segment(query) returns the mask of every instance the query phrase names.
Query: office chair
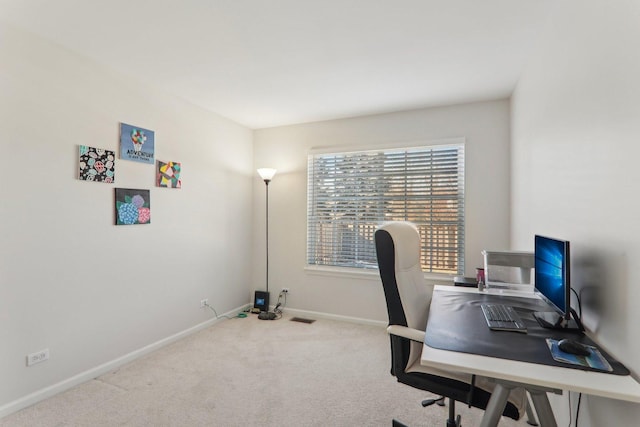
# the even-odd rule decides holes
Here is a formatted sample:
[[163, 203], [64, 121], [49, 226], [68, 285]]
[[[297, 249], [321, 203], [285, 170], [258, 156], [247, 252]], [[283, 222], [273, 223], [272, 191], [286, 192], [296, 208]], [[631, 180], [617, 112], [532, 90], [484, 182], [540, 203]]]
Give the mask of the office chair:
[[[389, 329], [391, 348], [391, 375], [395, 376], [397, 381], [415, 388], [433, 393], [443, 397], [423, 402], [424, 407], [446, 397], [449, 401], [449, 416], [446, 423], [447, 427], [460, 427], [460, 416], [455, 414], [455, 401], [463, 402], [471, 407], [486, 409], [494, 384], [484, 377], [423, 366], [420, 362], [433, 286], [426, 284], [420, 264], [420, 237], [417, 228], [409, 222], [390, 222], [378, 228], [375, 233], [375, 241], [379, 270], [386, 300], [389, 319]], [[527, 402], [525, 391], [521, 389], [514, 389], [502, 415], [518, 420], [524, 412]], [[399, 421], [393, 420], [393, 426], [403, 426]]]

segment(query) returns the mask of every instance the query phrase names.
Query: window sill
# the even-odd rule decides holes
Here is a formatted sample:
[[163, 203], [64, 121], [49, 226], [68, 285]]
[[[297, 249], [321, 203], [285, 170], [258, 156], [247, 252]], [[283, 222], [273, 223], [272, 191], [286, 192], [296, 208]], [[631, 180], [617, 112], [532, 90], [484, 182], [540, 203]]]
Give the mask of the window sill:
[[[380, 277], [378, 269], [362, 269], [341, 267], [317, 266], [306, 265], [304, 269], [307, 274], [334, 277], [350, 278], [364, 280], [379, 280]], [[425, 280], [436, 282], [439, 284], [453, 284], [453, 276], [444, 274], [428, 273], [424, 273]]]
[[306, 265], [304, 269], [307, 274], [324, 276], [339, 277], [343, 277], [366, 280], [375, 280], [380, 278], [378, 269], [363, 269], [342, 267], [316, 266]]

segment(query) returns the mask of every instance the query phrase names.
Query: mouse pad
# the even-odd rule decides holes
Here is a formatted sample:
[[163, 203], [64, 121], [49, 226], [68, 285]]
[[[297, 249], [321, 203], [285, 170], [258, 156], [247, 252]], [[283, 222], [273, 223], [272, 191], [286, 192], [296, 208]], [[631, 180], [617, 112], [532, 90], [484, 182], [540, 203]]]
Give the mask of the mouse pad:
[[[526, 362], [577, 369], [592, 370], [592, 368], [564, 363], [554, 360], [546, 342], [547, 338], [558, 340], [565, 338], [576, 339], [585, 344], [595, 346], [612, 366], [611, 374], [629, 375], [628, 369], [604, 351], [584, 334], [544, 328], [540, 326], [533, 316], [535, 311], [551, 311], [546, 302], [536, 298], [522, 298], [484, 293], [480, 294], [437, 290], [433, 292], [426, 332], [425, 343], [431, 347], [446, 350], [455, 351]], [[483, 303], [495, 303], [513, 306], [527, 327], [528, 333], [494, 331], [488, 328], [480, 306]]]

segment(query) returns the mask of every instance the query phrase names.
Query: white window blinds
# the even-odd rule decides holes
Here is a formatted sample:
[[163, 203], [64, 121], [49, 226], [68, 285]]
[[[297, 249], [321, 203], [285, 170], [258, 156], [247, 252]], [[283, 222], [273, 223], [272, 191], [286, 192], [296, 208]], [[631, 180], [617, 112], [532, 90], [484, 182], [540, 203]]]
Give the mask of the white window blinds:
[[308, 222], [307, 261], [309, 265], [363, 268], [378, 268], [374, 242], [374, 232], [382, 222], [396, 220], [414, 222], [420, 231], [422, 248], [421, 263], [424, 271], [437, 273], [462, 274], [464, 266], [464, 144], [453, 145], [308, 155]]

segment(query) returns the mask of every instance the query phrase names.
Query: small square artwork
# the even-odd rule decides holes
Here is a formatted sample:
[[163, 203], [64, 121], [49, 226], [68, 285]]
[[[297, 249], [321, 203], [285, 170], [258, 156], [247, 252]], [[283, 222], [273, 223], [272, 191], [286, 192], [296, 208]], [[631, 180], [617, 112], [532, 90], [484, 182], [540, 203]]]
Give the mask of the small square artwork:
[[79, 148], [79, 172], [78, 179], [88, 181], [111, 183], [115, 183], [115, 152], [103, 149], [80, 145]]
[[150, 164], [154, 164], [154, 148], [155, 140], [153, 131], [132, 125], [121, 123], [120, 130], [120, 158]]
[[115, 203], [116, 225], [150, 224], [150, 191], [142, 189], [133, 189], [115, 188]]
[[181, 167], [181, 163], [175, 162], [170, 162], [166, 163], [158, 160], [157, 165], [157, 187], [177, 188], [181, 188], [181, 181], [180, 177]]

